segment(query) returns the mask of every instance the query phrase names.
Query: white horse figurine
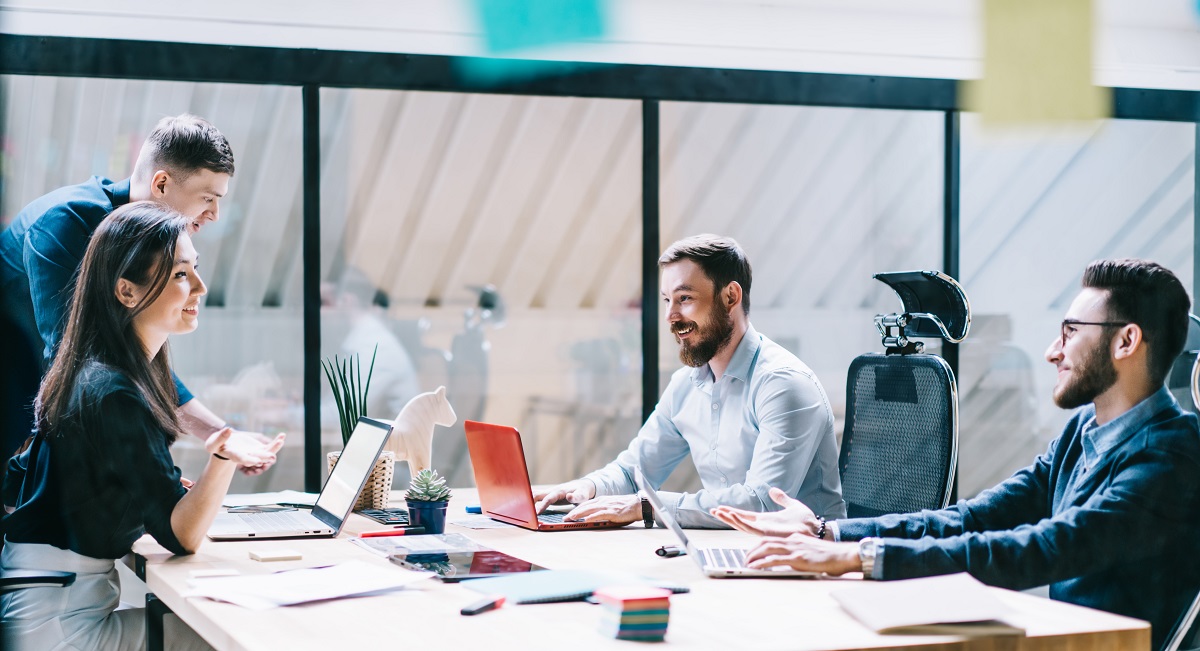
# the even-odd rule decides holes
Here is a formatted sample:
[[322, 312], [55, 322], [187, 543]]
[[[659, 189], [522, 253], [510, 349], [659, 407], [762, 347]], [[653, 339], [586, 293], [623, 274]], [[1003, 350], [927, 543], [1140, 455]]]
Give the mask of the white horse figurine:
[[393, 430], [384, 449], [394, 452], [397, 462], [403, 459], [408, 461], [412, 475], [431, 467], [432, 439], [435, 425], [452, 426], [457, 420], [456, 414], [446, 398], [446, 388], [440, 385], [436, 391], [423, 393], [414, 397], [407, 403], [396, 417]]

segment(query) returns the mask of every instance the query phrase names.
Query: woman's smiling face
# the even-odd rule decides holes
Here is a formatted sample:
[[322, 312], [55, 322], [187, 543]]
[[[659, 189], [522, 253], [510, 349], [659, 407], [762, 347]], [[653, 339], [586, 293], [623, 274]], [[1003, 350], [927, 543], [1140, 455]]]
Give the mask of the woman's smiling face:
[[[208, 292], [206, 286], [198, 273], [198, 256], [188, 234], [181, 234], [177, 240], [175, 255], [167, 282], [163, 290], [153, 302], [133, 318], [133, 326], [148, 350], [155, 355], [168, 335], [187, 333], [197, 329], [200, 299]], [[149, 288], [137, 286], [139, 300]]]

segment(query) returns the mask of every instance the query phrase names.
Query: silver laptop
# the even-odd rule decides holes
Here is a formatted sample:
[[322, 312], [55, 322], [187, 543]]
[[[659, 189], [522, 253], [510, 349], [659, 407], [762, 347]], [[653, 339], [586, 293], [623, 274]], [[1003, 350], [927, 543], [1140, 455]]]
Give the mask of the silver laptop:
[[661, 521], [671, 529], [685, 547], [688, 556], [693, 559], [705, 575], [716, 578], [816, 578], [823, 577], [823, 573], [798, 571], [788, 568], [762, 570], [746, 567], [745, 555], [748, 550], [741, 548], [702, 548], [694, 546], [688, 539], [683, 529], [667, 510], [657, 492], [647, 484], [639, 468], [634, 468], [634, 477], [637, 487], [648, 500]]
[[239, 540], [265, 538], [319, 537], [333, 537], [339, 534], [359, 493], [363, 489], [391, 431], [392, 426], [365, 417], [361, 417], [311, 511], [291, 511], [256, 513], [219, 513], [208, 531], [208, 537], [214, 540]]

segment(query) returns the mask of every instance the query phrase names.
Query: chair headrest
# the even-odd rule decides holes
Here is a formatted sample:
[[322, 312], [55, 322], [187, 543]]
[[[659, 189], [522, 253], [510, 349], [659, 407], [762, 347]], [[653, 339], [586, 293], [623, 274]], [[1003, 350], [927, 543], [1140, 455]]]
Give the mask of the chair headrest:
[[955, 279], [938, 271], [919, 270], [877, 273], [873, 277], [893, 289], [903, 303], [904, 313], [909, 317], [903, 331], [906, 336], [912, 338], [941, 338], [953, 343], [961, 342], [967, 335], [970, 327], [970, 304], [963, 288]]

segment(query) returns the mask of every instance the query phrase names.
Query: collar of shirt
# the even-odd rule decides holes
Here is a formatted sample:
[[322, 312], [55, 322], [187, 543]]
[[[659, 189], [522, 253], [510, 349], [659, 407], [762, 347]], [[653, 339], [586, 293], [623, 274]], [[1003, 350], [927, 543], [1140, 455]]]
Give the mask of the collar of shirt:
[[1107, 453], [1123, 443], [1157, 413], [1176, 402], [1169, 390], [1164, 386], [1126, 412], [1104, 425], [1096, 425], [1094, 412], [1083, 425], [1081, 429], [1081, 441], [1083, 449], [1085, 465], [1092, 468]]
[[[762, 347], [762, 338], [750, 323], [746, 322], [746, 331], [729, 361], [729, 366], [725, 369], [725, 373], [722, 377], [736, 378], [744, 382], [750, 377], [750, 367], [754, 366], [754, 358], [758, 356], [758, 349]], [[706, 364], [700, 367], [692, 369], [692, 383], [699, 387], [713, 379], [713, 373], [711, 368]]]
[[122, 206], [130, 202], [131, 179], [126, 179], [111, 184], [109, 192], [113, 208]]

